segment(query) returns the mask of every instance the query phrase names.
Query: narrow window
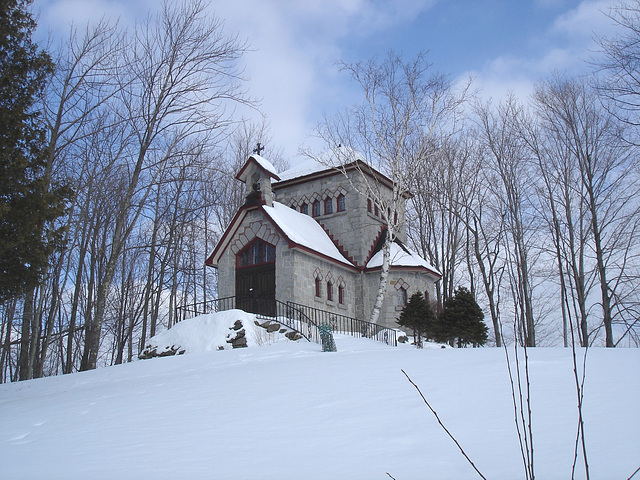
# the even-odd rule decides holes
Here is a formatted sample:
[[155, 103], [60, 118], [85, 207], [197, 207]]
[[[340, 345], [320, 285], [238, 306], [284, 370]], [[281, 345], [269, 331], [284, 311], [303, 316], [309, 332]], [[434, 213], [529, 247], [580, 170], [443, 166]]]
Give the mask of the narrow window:
[[397, 224], [398, 222], [398, 216], [397, 211], [394, 211], [394, 224]]
[[400, 287], [398, 290], [398, 297], [397, 299], [398, 303], [398, 307], [404, 307], [407, 303], [407, 291], [404, 287]]
[[308, 205], [305, 201], [300, 207], [300, 213], [302, 213], [308, 215]]
[[430, 296], [429, 291], [425, 291], [424, 294], [425, 301], [429, 302], [430, 298]]
[[372, 203], [371, 199], [367, 199], [367, 211], [368, 213], [372, 213]]
[[379, 216], [379, 208], [377, 204], [375, 206], [375, 210], [374, 212], [375, 216]]
[[315, 280], [315, 296], [317, 297], [321, 297], [321, 279], [318, 277], [316, 277]]
[[333, 285], [331, 281], [328, 281], [327, 284], [327, 300], [332, 301], [333, 301]]
[[317, 200], [313, 202], [312, 207], [312, 216], [315, 217], [320, 216], [320, 202]]
[[338, 290], [338, 301], [340, 304], [344, 304], [344, 287], [343, 285], [339, 285]]
[[341, 194], [340, 194], [337, 199], [337, 210], [338, 212], [345, 211], [346, 207], [345, 200], [345, 196]]
[[324, 209], [325, 215], [333, 213], [333, 203], [332, 198], [328, 197], [324, 200]]

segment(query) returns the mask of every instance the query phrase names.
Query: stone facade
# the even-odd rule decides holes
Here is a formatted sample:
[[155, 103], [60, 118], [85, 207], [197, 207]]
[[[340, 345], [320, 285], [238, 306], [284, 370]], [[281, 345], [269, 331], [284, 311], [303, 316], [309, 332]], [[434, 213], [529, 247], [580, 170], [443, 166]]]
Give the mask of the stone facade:
[[[219, 297], [236, 295], [237, 254], [257, 238], [275, 247], [275, 299], [285, 302], [289, 301], [363, 320], [369, 319], [378, 291], [380, 279], [380, 267], [367, 266], [386, 226], [381, 213], [366, 196], [360, 194], [364, 180], [360, 172], [354, 169], [347, 172], [348, 177], [341, 172], [319, 166], [306, 175], [294, 176], [283, 174], [282, 180], [263, 158], [258, 157], [259, 162], [250, 158], [237, 177], [242, 181], [253, 183], [247, 189], [247, 201], [226, 231], [207, 264], [219, 268]], [[412, 260], [407, 265], [393, 263], [388, 277], [387, 292], [378, 324], [394, 328], [404, 300], [416, 291], [421, 291], [430, 297], [434, 295], [434, 284], [439, 278], [438, 272], [412, 252], [403, 247]], [[308, 224], [309, 218], [302, 215], [309, 215], [322, 227], [315, 235], [324, 238], [325, 250], [316, 247], [314, 242], [301, 243], [295, 232], [297, 225]], [[406, 243], [406, 232], [403, 227], [405, 212], [403, 204], [396, 213], [399, 227], [398, 240]], [[376, 173], [379, 177], [372, 176], [365, 181], [376, 182], [376, 188], [386, 188], [391, 194], [388, 179]], [[273, 206], [273, 200], [279, 204], [278, 216], [263, 206]], [[332, 248], [338, 247], [335, 254], [326, 249], [327, 241]]]

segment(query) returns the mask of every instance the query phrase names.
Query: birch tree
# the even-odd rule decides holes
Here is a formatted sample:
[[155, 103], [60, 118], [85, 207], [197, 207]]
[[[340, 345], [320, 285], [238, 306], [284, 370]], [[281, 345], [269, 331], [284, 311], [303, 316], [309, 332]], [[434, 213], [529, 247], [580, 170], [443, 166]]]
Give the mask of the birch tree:
[[[382, 307], [388, 284], [388, 275], [390, 267], [390, 248], [403, 226], [403, 218], [396, 218], [396, 212], [404, 211], [404, 204], [411, 188], [421, 171], [420, 167], [433, 152], [434, 138], [444, 130], [458, 107], [465, 97], [466, 89], [456, 94], [445, 76], [433, 73], [425, 54], [421, 53], [411, 60], [406, 60], [391, 51], [386, 57], [352, 64], [342, 63], [341, 70], [349, 74], [363, 96], [363, 101], [333, 118], [326, 118], [317, 128], [317, 134], [334, 153], [331, 158], [315, 157], [331, 166], [342, 170], [346, 176], [346, 166], [352, 165], [356, 167], [361, 181], [351, 183], [358, 193], [378, 204], [386, 232], [385, 240], [382, 247], [383, 257], [378, 291], [369, 321], [376, 324]], [[391, 188], [383, 185], [370, 174], [370, 165], [391, 179]], [[366, 163], [354, 163], [359, 154], [364, 156]]]

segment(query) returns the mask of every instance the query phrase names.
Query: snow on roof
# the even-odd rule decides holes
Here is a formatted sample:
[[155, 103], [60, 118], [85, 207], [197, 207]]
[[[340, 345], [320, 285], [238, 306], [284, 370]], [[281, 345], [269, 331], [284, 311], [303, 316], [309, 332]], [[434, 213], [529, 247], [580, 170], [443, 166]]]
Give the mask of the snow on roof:
[[[391, 266], [402, 267], [422, 267], [434, 272], [439, 272], [425, 260], [416, 253], [407, 248], [402, 246], [395, 242], [392, 242], [390, 249]], [[375, 254], [373, 256], [367, 264], [366, 268], [382, 267], [383, 253], [382, 249]]]
[[254, 159], [261, 167], [269, 173], [273, 175], [274, 177], [279, 178], [278, 172], [272, 163], [263, 157], [259, 155], [254, 153], [249, 157]]
[[341, 146], [322, 154], [319, 158], [308, 157], [299, 159], [295, 166], [279, 174], [281, 181], [284, 181], [309, 175], [314, 173], [331, 170], [342, 165], [351, 163], [357, 160], [368, 163], [363, 155], [349, 147]]
[[310, 216], [296, 211], [278, 202], [273, 202], [273, 207], [265, 206], [262, 207], [265, 212], [290, 240], [297, 244], [308, 248], [325, 256], [336, 260], [346, 265], [353, 266], [353, 264], [346, 260], [321, 226]]

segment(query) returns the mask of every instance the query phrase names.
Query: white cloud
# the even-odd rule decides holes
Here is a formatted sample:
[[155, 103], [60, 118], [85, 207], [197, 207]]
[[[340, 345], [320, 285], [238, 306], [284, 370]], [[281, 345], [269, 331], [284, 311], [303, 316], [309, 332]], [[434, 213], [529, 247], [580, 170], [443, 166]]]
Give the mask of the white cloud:
[[615, 4], [615, 0], [605, 0], [593, 1], [589, 0], [582, 2], [576, 7], [558, 16], [549, 26], [547, 35], [539, 40], [539, 47], [536, 54], [525, 56], [500, 56], [488, 62], [481, 71], [474, 73], [481, 90], [481, 95], [486, 98], [503, 99], [507, 93], [512, 93], [522, 100], [526, 100], [532, 92], [536, 83], [548, 77], [554, 72], [565, 72], [569, 74], [582, 74], [588, 70], [587, 62], [597, 49], [593, 36], [605, 34], [611, 30], [611, 21], [605, 14], [609, 12], [610, 7]]
[[606, 0], [597, 0], [595, 1], [584, 1], [575, 8], [558, 17], [555, 22], [553, 28], [555, 32], [566, 34], [572, 39], [576, 40], [580, 38], [591, 38], [594, 33], [602, 34], [607, 32], [613, 28], [611, 20], [606, 16], [610, 11], [613, 6], [619, 3], [618, 1]]
[[434, 0], [405, 0], [401, 2], [379, 2], [375, 0], [318, 0], [299, 2], [262, 2], [254, 0], [242, 0], [213, 6], [215, 13], [224, 19], [229, 32], [240, 32], [256, 51], [248, 53], [243, 60], [250, 83], [250, 90], [253, 95], [262, 98], [261, 110], [267, 115], [274, 139], [284, 147], [286, 155], [294, 157], [299, 146], [311, 132], [314, 124], [319, 121], [323, 107], [348, 102], [348, 88], [339, 76], [335, 63], [345, 56], [340, 47], [341, 41], [349, 36], [365, 37], [389, 26], [411, 21], [422, 10], [433, 4]]

